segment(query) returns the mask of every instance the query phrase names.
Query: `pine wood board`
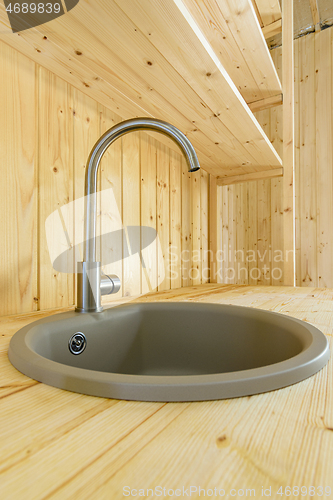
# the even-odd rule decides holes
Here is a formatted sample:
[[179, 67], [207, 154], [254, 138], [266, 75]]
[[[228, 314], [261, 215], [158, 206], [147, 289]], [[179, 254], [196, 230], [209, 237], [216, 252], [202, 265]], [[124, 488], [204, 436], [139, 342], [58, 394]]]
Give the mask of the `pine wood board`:
[[[32, 382], [21, 373], [22, 391], [1, 398], [0, 433], [1, 452], [0, 471], [2, 494], [5, 499], [28, 498], [81, 498], [123, 498], [123, 487], [128, 485], [132, 488], [153, 488], [159, 485], [174, 489], [196, 485], [205, 488], [254, 488], [258, 497], [262, 488], [272, 487], [272, 498], [280, 498], [276, 493], [279, 486], [323, 485], [332, 487], [333, 447], [332, 364], [330, 360], [328, 366], [314, 376], [293, 386], [264, 394], [227, 400], [197, 403], [144, 403], [96, 398], [64, 391], [38, 383], [23, 388], [23, 384]], [[333, 291], [329, 289], [227, 285], [209, 284], [147, 295], [139, 300], [185, 300], [236, 304], [276, 311], [306, 320], [318, 326], [327, 334], [332, 346], [333, 314], [332, 302]], [[51, 312], [1, 318], [0, 355], [1, 385], [12, 383], [18, 373], [9, 363], [6, 353], [10, 339], [15, 330], [33, 320], [50, 314]], [[198, 493], [191, 498], [199, 498]]]
[[37, 215], [37, 205], [38, 201], [37, 188], [37, 114], [36, 110], [37, 88], [35, 75], [36, 65], [31, 61], [4, 44], [0, 44], [0, 70], [1, 78], [0, 111], [1, 118], [0, 127], [0, 158], [2, 166], [2, 181], [0, 191], [2, 206], [0, 225], [2, 237], [2, 243], [0, 247], [1, 277], [1, 296], [0, 315], [11, 314], [21, 310], [23, 312], [37, 309], [39, 300], [36, 273], [38, 264]]
[[262, 42], [262, 34], [261, 29], [251, 9], [251, 1], [240, 3], [228, 1], [222, 3], [215, 0], [195, 1], [185, 0], [184, 3], [217, 55], [221, 63], [247, 103], [265, 99], [281, 92], [281, 85], [271, 60], [268, 48]]
[[[184, 67], [182, 72], [177, 61], [171, 60], [156, 43], [155, 37], [149, 37], [144, 28], [137, 25], [140, 21], [139, 12], [132, 1], [127, 12], [125, 3], [108, 2], [107, 7], [103, 0], [92, 4], [90, 0], [81, 0], [80, 4], [69, 14], [52, 21], [52, 27], [47, 24], [16, 34], [10, 33], [6, 14], [2, 5], [0, 9], [3, 32], [2, 39], [102, 104], [126, 118], [133, 116], [154, 116], [170, 121], [186, 132], [198, 151], [203, 167], [212, 173], [230, 172], [234, 168], [240, 173], [261, 170], [264, 164], [274, 168], [282, 163], [263, 133], [236, 87], [225, 72], [207, 57], [207, 53], [190, 28], [191, 49], [199, 45], [198, 67], [191, 67], [197, 58], [193, 58], [189, 68]], [[155, 7], [159, 17], [155, 19], [159, 31], [170, 30], [167, 34], [170, 41], [176, 33], [172, 32], [173, 23], [164, 23], [164, 6], [157, 3]], [[172, 10], [171, 15], [180, 20], [186, 38], [179, 41], [181, 50], [186, 50], [188, 23], [179, 13], [178, 8], [169, 4], [167, 10]], [[268, 50], [263, 39], [259, 44], [257, 52]], [[251, 10], [245, 9], [251, 20], [255, 18]], [[149, 13], [153, 18], [154, 13], [149, 3]], [[237, 110], [241, 112], [243, 118], [237, 119]], [[270, 63], [270, 71], [274, 73], [274, 66]], [[212, 88], [208, 95], [207, 85]], [[221, 85], [226, 88], [221, 93]]]
[[[181, 235], [182, 201], [181, 185], [182, 175], [182, 157], [171, 151], [170, 156], [170, 246], [170, 272], [171, 288], [179, 288], [181, 285], [181, 270], [182, 266], [181, 257]], [[206, 214], [206, 224], [208, 220], [208, 216]]]
[[[124, 227], [122, 216], [123, 185], [122, 180], [122, 158], [123, 152], [122, 145], [122, 141], [118, 140], [105, 152], [102, 158], [100, 166], [100, 185], [102, 193], [102, 222], [100, 230], [102, 235], [114, 232], [112, 239], [107, 239], [111, 243], [106, 246], [102, 237], [102, 243], [101, 260], [103, 267], [103, 272], [108, 275], [114, 274], [122, 280], [123, 272], [123, 249], [124, 243], [121, 231]], [[112, 127], [121, 121], [121, 117], [103, 106], [99, 105], [100, 136]], [[122, 282], [118, 294], [106, 296], [102, 297], [102, 304], [116, 300], [123, 295]]]
[[142, 228], [141, 233], [141, 243], [143, 250], [143, 257], [147, 271], [147, 275], [142, 268], [141, 280], [142, 278], [142, 293], [146, 293], [149, 291], [156, 290], [158, 285], [158, 266], [157, 243], [157, 239], [152, 244], [149, 240], [150, 244], [148, 248], [144, 248], [148, 245], [148, 238], [144, 227], [150, 227], [157, 230], [157, 151], [156, 142], [148, 135], [141, 133], [141, 147], [140, 151], [141, 165], [141, 224]]
[[[47, 218], [61, 207], [73, 201], [74, 192], [73, 185], [74, 170], [73, 165], [73, 117], [72, 90], [68, 84], [43, 68], [39, 68], [39, 101], [38, 106], [39, 150], [38, 154], [39, 164], [43, 167], [38, 169], [39, 201], [39, 277], [43, 279], [40, 288], [40, 309], [49, 309], [55, 306], [61, 307], [74, 304], [74, 281], [73, 274], [65, 273], [54, 269], [51, 262], [46, 236], [46, 228], [45, 223]], [[56, 242], [59, 237], [57, 233], [59, 226], [54, 226], [51, 241]], [[72, 264], [69, 256], [66, 264], [70, 269]], [[66, 226], [68, 221], [63, 219]]]
[[252, 0], [256, 5], [262, 21], [263, 27], [264, 27], [273, 23], [280, 19], [281, 19], [281, 9], [280, 4], [278, 0]]

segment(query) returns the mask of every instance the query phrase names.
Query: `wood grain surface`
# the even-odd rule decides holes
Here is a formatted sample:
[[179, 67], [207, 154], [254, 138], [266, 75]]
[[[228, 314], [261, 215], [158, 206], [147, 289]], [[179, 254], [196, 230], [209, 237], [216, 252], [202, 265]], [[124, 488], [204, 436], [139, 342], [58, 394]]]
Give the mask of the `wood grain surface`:
[[[7, 360], [8, 343], [16, 330], [36, 319], [46, 316], [51, 312], [8, 317], [0, 319], [0, 369], [1, 377], [0, 400], [0, 477], [1, 497], [7, 500], [28, 499], [122, 499], [125, 485], [133, 489], [145, 489], [160, 486], [169, 489], [196, 487], [225, 489], [225, 498], [241, 497], [240, 489], [254, 489], [257, 497], [262, 498], [261, 488], [271, 489], [271, 499], [286, 498], [277, 494], [279, 487], [333, 486], [333, 416], [332, 361], [317, 374], [293, 386], [254, 396], [219, 401], [188, 403], [152, 403], [111, 400], [72, 393], [38, 383], [19, 373]], [[333, 317], [333, 291], [329, 289], [274, 287], [207, 284], [149, 294], [138, 299], [142, 302], [159, 301], [183, 301], [241, 305], [278, 312], [310, 322], [325, 333], [332, 347]], [[191, 498], [201, 498], [194, 490]], [[308, 494], [300, 498], [314, 498]], [[238, 494], [229, 493], [234, 488]]]

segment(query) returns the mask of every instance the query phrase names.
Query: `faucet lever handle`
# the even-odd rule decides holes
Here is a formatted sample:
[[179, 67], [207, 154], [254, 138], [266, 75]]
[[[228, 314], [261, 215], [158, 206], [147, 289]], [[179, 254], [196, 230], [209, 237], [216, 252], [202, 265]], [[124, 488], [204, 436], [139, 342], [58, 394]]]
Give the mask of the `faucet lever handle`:
[[108, 275], [102, 274], [101, 277], [101, 281], [100, 285], [101, 295], [107, 295], [116, 293], [120, 290], [121, 284], [121, 282], [119, 278], [115, 275]]

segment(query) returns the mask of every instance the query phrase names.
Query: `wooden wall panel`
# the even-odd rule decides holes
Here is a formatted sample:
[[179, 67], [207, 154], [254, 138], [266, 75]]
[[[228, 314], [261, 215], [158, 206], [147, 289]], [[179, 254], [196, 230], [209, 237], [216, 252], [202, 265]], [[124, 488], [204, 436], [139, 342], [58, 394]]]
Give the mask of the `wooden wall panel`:
[[201, 177], [200, 174], [200, 170], [191, 174], [191, 192], [192, 196], [191, 205], [192, 211], [191, 215], [192, 227], [192, 272], [190, 276], [192, 280], [192, 284], [201, 284], [201, 260], [202, 256], [201, 247], [201, 221], [200, 214], [201, 210], [200, 193], [201, 195], [200, 186]]
[[[0, 314], [4, 315], [72, 305], [75, 301], [75, 284], [73, 274], [53, 269], [46, 241], [45, 221], [54, 211], [59, 223], [50, 229], [54, 240], [66, 230], [66, 249], [83, 241], [82, 210], [77, 201], [84, 196], [85, 163], [93, 145], [100, 135], [122, 119], [120, 109], [118, 115], [72, 87], [61, 79], [0, 42], [1, 84], [0, 101], [1, 163], [12, 167], [5, 169], [1, 195], [3, 207], [0, 223], [5, 238], [0, 250], [1, 261], [0, 269], [3, 286]], [[102, 235], [111, 231], [116, 232], [110, 239], [103, 235], [97, 247], [105, 272], [118, 275], [122, 280], [122, 290], [116, 295], [103, 297], [103, 303], [108, 303], [122, 296], [133, 296], [156, 289], [158, 285], [158, 265], [165, 267], [165, 278], [158, 288], [167, 289], [193, 284], [193, 250], [199, 250], [200, 260], [194, 264], [201, 270], [207, 267], [208, 251], [208, 197], [209, 175], [198, 171], [195, 182], [180, 154], [144, 133], [125, 135], [109, 148], [102, 159], [98, 184], [102, 194], [98, 207], [98, 231]], [[160, 243], [156, 239], [147, 253], [144, 229], [138, 232], [145, 268], [140, 263], [140, 252], [125, 260], [128, 242], [128, 226], [149, 226], [157, 230]], [[195, 282], [200, 283], [208, 280], [200, 275]], [[70, 259], [67, 266], [73, 268], [74, 259]], [[72, 211], [66, 209], [73, 201]], [[197, 237], [193, 244], [193, 230]], [[161, 258], [160, 247], [166, 261]], [[126, 236], [122, 239], [121, 228]]]
[[333, 287], [333, 281], [333, 188], [333, 156], [332, 139], [333, 135], [332, 116], [332, 29], [327, 29], [322, 32], [315, 34], [315, 90], [316, 98], [315, 102], [316, 110], [316, 167], [317, 189], [317, 285], [321, 287]]
[[150, 244], [149, 234], [145, 230], [146, 227], [153, 228], [156, 232], [157, 228], [157, 205], [156, 190], [157, 184], [156, 180], [157, 170], [157, 154], [156, 141], [151, 137], [143, 133], [141, 135], [141, 224], [142, 228], [141, 239], [142, 248], [143, 248], [144, 267], [142, 267], [142, 293], [146, 293], [157, 288], [158, 282], [158, 253], [157, 240]]
[[[333, 118], [332, 101], [333, 86], [332, 77], [332, 28], [294, 40], [295, 68], [295, 211], [296, 235], [296, 285], [333, 287], [333, 165], [332, 122]], [[231, 253], [223, 264], [232, 268], [223, 281], [227, 283], [244, 283], [243, 277], [237, 277], [238, 255], [234, 252], [245, 245], [249, 260], [248, 284], [282, 285], [284, 281], [284, 260], [287, 256], [283, 255], [283, 220], [282, 179], [276, 178], [269, 180], [245, 183], [242, 185], [224, 186], [222, 191], [216, 190], [223, 203], [228, 196], [228, 212], [224, 209], [221, 216], [223, 231], [223, 240], [229, 239], [229, 249]], [[282, 105], [265, 111], [257, 112], [256, 117], [279, 154], [282, 155], [283, 138]], [[272, 57], [280, 76], [282, 68], [282, 52], [279, 48], [272, 51]], [[247, 192], [248, 204], [244, 203], [243, 188]], [[244, 231], [248, 227], [248, 238]], [[230, 279], [234, 271], [236, 278]]]
[[301, 231], [300, 237], [301, 259], [301, 284], [307, 286], [315, 286], [317, 281], [316, 277], [317, 255], [317, 245], [316, 238], [317, 234], [316, 185], [316, 130], [315, 107], [316, 103], [315, 96], [315, 77], [314, 54], [314, 36], [307, 36], [301, 38], [299, 42], [300, 60], [299, 101], [302, 125], [300, 129], [300, 176], [298, 180], [300, 184]]
[[157, 150], [157, 231], [160, 239], [163, 259], [158, 262], [158, 290], [166, 290], [171, 288], [171, 274], [169, 265], [170, 233], [169, 213], [170, 209], [169, 191], [170, 189], [170, 158], [166, 146], [159, 144]]
[[[112, 233], [112, 238], [108, 238], [107, 242], [102, 238], [102, 244], [101, 261], [103, 264], [103, 271], [107, 274], [114, 274], [121, 278], [121, 288], [118, 294], [102, 297], [102, 303], [110, 302], [117, 299], [120, 294], [123, 295], [123, 245], [122, 220], [122, 140], [120, 139], [113, 144], [105, 153], [101, 161], [100, 171], [102, 196], [101, 205], [102, 212], [101, 235]], [[119, 116], [103, 106], [99, 105], [100, 135], [105, 133], [109, 129], [121, 120]]]
[[[122, 218], [125, 236], [123, 240], [123, 249], [127, 246], [131, 255], [123, 259], [123, 296], [135, 296], [141, 294], [141, 274], [140, 255], [134, 251], [132, 240], [129, 239], [131, 234], [128, 230], [128, 226], [136, 227], [140, 226], [140, 212], [141, 208], [140, 204], [141, 200], [140, 195], [140, 152], [139, 148], [140, 142], [140, 133], [136, 132], [122, 137], [122, 175], [123, 189], [122, 196], [123, 200], [122, 207]], [[135, 245], [137, 244], [136, 237], [140, 238], [139, 233], [135, 238]], [[122, 256], [126, 257], [124, 251]]]
[[182, 209], [181, 200], [182, 161], [180, 156], [171, 150], [170, 155], [170, 243], [171, 247], [170, 258], [170, 271], [171, 287], [172, 289], [181, 287], [181, 213]]
[[35, 63], [4, 44], [0, 44], [0, 157], [2, 172], [2, 180], [0, 188], [1, 209], [0, 226], [2, 241], [0, 246], [1, 286], [0, 315], [9, 314], [14, 314], [19, 311], [25, 312], [37, 309], [38, 305], [37, 274], [37, 199], [35, 195], [36, 167], [36, 92]]
[[[58, 211], [64, 205], [73, 201], [73, 113], [72, 90], [68, 84], [43, 68], [39, 68], [38, 136], [38, 187], [39, 209], [39, 248], [40, 258], [39, 262], [40, 302], [40, 309], [49, 309], [55, 307], [63, 307], [74, 303], [74, 283], [73, 274], [65, 273], [54, 269], [51, 262], [46, 237], [45, 221], [54, 211]], [[55, 226], [51, 235], [52, 241], [56, 243], [58, 226]], [[65, 264], [70, 267], [71, 263], [69, 261]], [[64, 220], [66, 226], [68, 221]]]

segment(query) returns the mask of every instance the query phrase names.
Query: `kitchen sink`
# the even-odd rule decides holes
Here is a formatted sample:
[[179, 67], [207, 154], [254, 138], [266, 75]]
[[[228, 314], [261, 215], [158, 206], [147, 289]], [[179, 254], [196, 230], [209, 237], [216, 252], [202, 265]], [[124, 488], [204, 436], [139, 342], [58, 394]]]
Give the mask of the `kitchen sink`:
[[160, 302], [156, 303], [135, 303], [110, 308], [98, 313], [81, 313], [73, 311], [54, 315], [34, 322], [18, 331], [11, 340], [8, 354], [11, 362], [19, 371], [36, 380], [59, 388], [89, 395], [120, 399], [148, 401], [196, 401], [229, 398], [255, 394], [281, 388], [298, 382], [312, 375], [325, 366], [330, 354], [327, 339], [317, 328], [303, 321], [272, 312], [239, 306], [186, 302]]

